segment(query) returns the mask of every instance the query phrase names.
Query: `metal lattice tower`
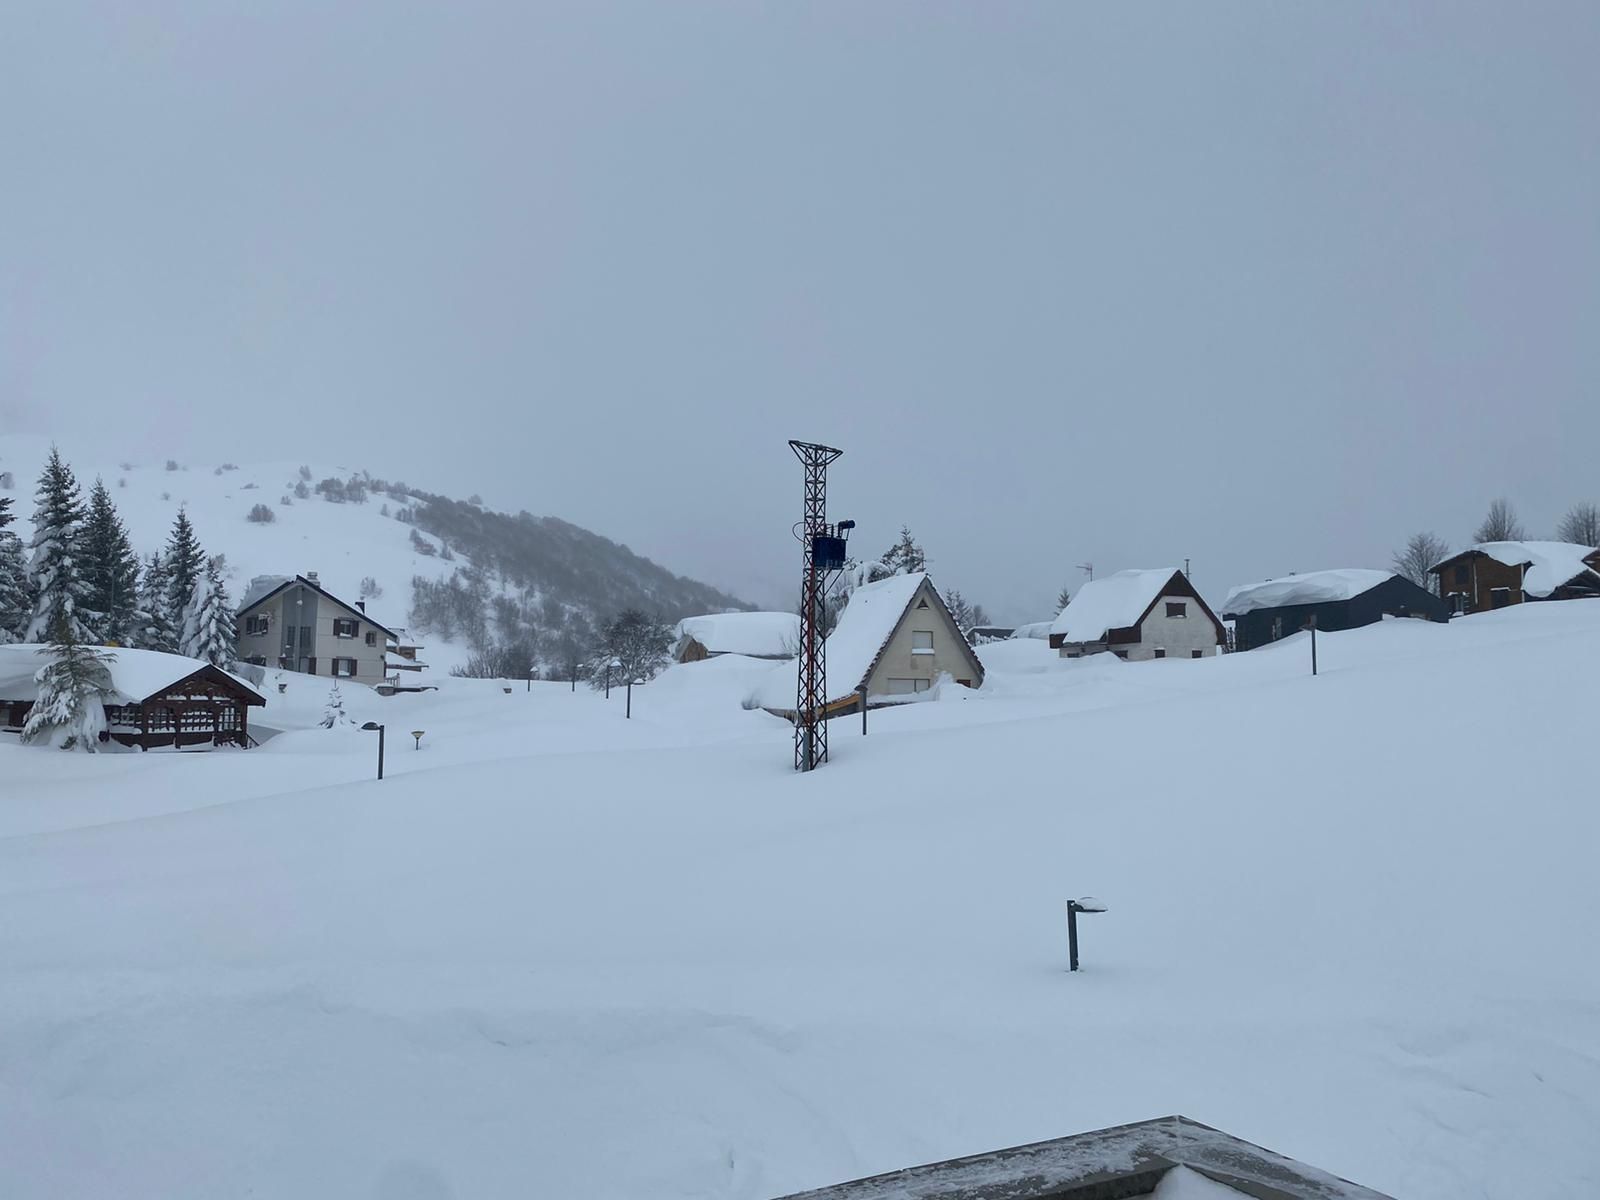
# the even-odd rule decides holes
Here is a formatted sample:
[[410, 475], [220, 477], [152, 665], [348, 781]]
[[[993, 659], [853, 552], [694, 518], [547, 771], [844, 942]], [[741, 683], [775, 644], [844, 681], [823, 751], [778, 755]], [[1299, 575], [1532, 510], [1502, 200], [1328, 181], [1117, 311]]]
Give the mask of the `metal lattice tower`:
[[795, 769], [809, 771], [827, 760], [827, 723], [824, 710], [827, 701], [825, 643], [822, 629], [823, 603], [829, 570], [817, 560], [817, 538], [834, 534], [826, 519], [826, 468], [843, 453], [829, 446], [790, 440], [789, 445], [804, 468], [804, 515], [796, 530], [803, 547], [803, 572], [800, 611], [801, 621], [795, 724]]

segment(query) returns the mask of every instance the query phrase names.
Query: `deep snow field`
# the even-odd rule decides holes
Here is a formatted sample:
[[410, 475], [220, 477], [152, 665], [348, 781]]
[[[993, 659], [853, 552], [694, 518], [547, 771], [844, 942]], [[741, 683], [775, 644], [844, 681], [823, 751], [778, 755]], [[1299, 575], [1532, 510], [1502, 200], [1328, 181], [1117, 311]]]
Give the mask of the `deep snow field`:
[[[980, 693], [956, 693], [833, 725], [831, 763], [808, 777], [792, 773], [789, 727], [740, 705], [769, 665], [726, 658], [674, 669], [634, 694], [634, 717], [585, 689], [444, 679], [441, 692], [385, 699], [347, 686], [346, 709], [390, 726], [388, 779], [374, 781], [375, 734], [313, 728], [327, 683], [296, 677], [251, 722], [284, 730], [257, 750], [73, 756], [0, 742], [0, 1193], [8, 1197], [765, 1197], [931, 1160], [1178, 1112], [1407, 1200], [1600, 1196], [1600, 966], [1595, 678], [1600, 674], [1600, 602], [1517, 608], [1437, 626], [1405, 621], [1319, 638], [1322, 676], [1309, 678], [1306, 641], [1202, 662], [1060, 661], [1037, 641], [984, 647], [991, 678]], [[1081, 920], [1084, 971], [1067, 974], [1063, 900], [1096, 894], [1111, 911]]]

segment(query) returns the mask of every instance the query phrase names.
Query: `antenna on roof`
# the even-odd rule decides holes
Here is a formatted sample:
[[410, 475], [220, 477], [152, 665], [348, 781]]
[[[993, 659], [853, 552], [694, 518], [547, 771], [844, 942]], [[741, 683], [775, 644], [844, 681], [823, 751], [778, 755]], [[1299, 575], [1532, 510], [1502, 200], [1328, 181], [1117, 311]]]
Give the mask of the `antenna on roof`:
[[1187, 578], [1191, 574], [1190, 567], [1190, 558], [1186, 556], [1184, 562], [1185, 564], [1184, 569], [1184, 573]]
[[1090, 561], [1082, 564], [1078, 564], [1078, 569], [1086, 572], [1090, 581], [1094, 580], [1093, 579], [1094, 566]]

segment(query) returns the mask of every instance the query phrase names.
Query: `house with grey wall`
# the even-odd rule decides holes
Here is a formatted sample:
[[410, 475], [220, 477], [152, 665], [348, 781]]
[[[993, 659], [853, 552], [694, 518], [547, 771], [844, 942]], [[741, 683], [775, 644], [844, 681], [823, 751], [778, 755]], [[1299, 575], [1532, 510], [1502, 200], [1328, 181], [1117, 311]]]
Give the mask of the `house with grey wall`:
[[348, 680], [374, 687], [386, 678], [385, 655], [387, 647], [395, 642], [396, 633], [368, 616], [363, 602], [347, 603], [322, 588], [316, 571], [290, 577], [267, 576], [254, 579], [237, 614], [237, 656], [240, 661], [265, 667]]
[[1170, 658], [1190, 659], [1214, 656], [1227, 639], [1223, 624], [1180, 569], [1170, 568], [1122, 571], [1083, 585], [1051, 626], [1049, 644], [1067, 659], [1107, 652], [1130, 662]]

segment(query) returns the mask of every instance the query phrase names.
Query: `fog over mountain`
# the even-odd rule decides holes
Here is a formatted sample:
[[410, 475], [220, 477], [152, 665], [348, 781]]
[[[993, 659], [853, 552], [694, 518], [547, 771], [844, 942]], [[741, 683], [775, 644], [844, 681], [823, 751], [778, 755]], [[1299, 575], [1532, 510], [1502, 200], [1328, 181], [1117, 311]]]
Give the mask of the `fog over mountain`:
[[934, 576], [1008, 621], [1042, 617], [1083, 572], [1183, 562], [1206, 594], [1293, 569], [1382, 566], [1410, 533], [1429, 528], [1459, 546], [1495, 496], [1508, 496], [1533, 532], [1546, 535], [1573, 501], [1600, 499], [1591, 450], [1600, 436], [1600, 167], [1593, 115], [1600, 110], [1600, 7], [1451, 3], [1392, 6], [863, 5], [455, 5], [427, 12], [380, 5], [171, 6], [152, 16], [112, 3], [33, 7], [0, 37], [0, 127], [8, 163], [0, 200], [0, 431], [73, 437], [105, 459], [344, 460], [436, 492], [573, 522], [744, 599], [793, 604], [801, 480], [787, 437], [840, 445], [831, 498], [874, 552], [908, 523], [928, 550]]

